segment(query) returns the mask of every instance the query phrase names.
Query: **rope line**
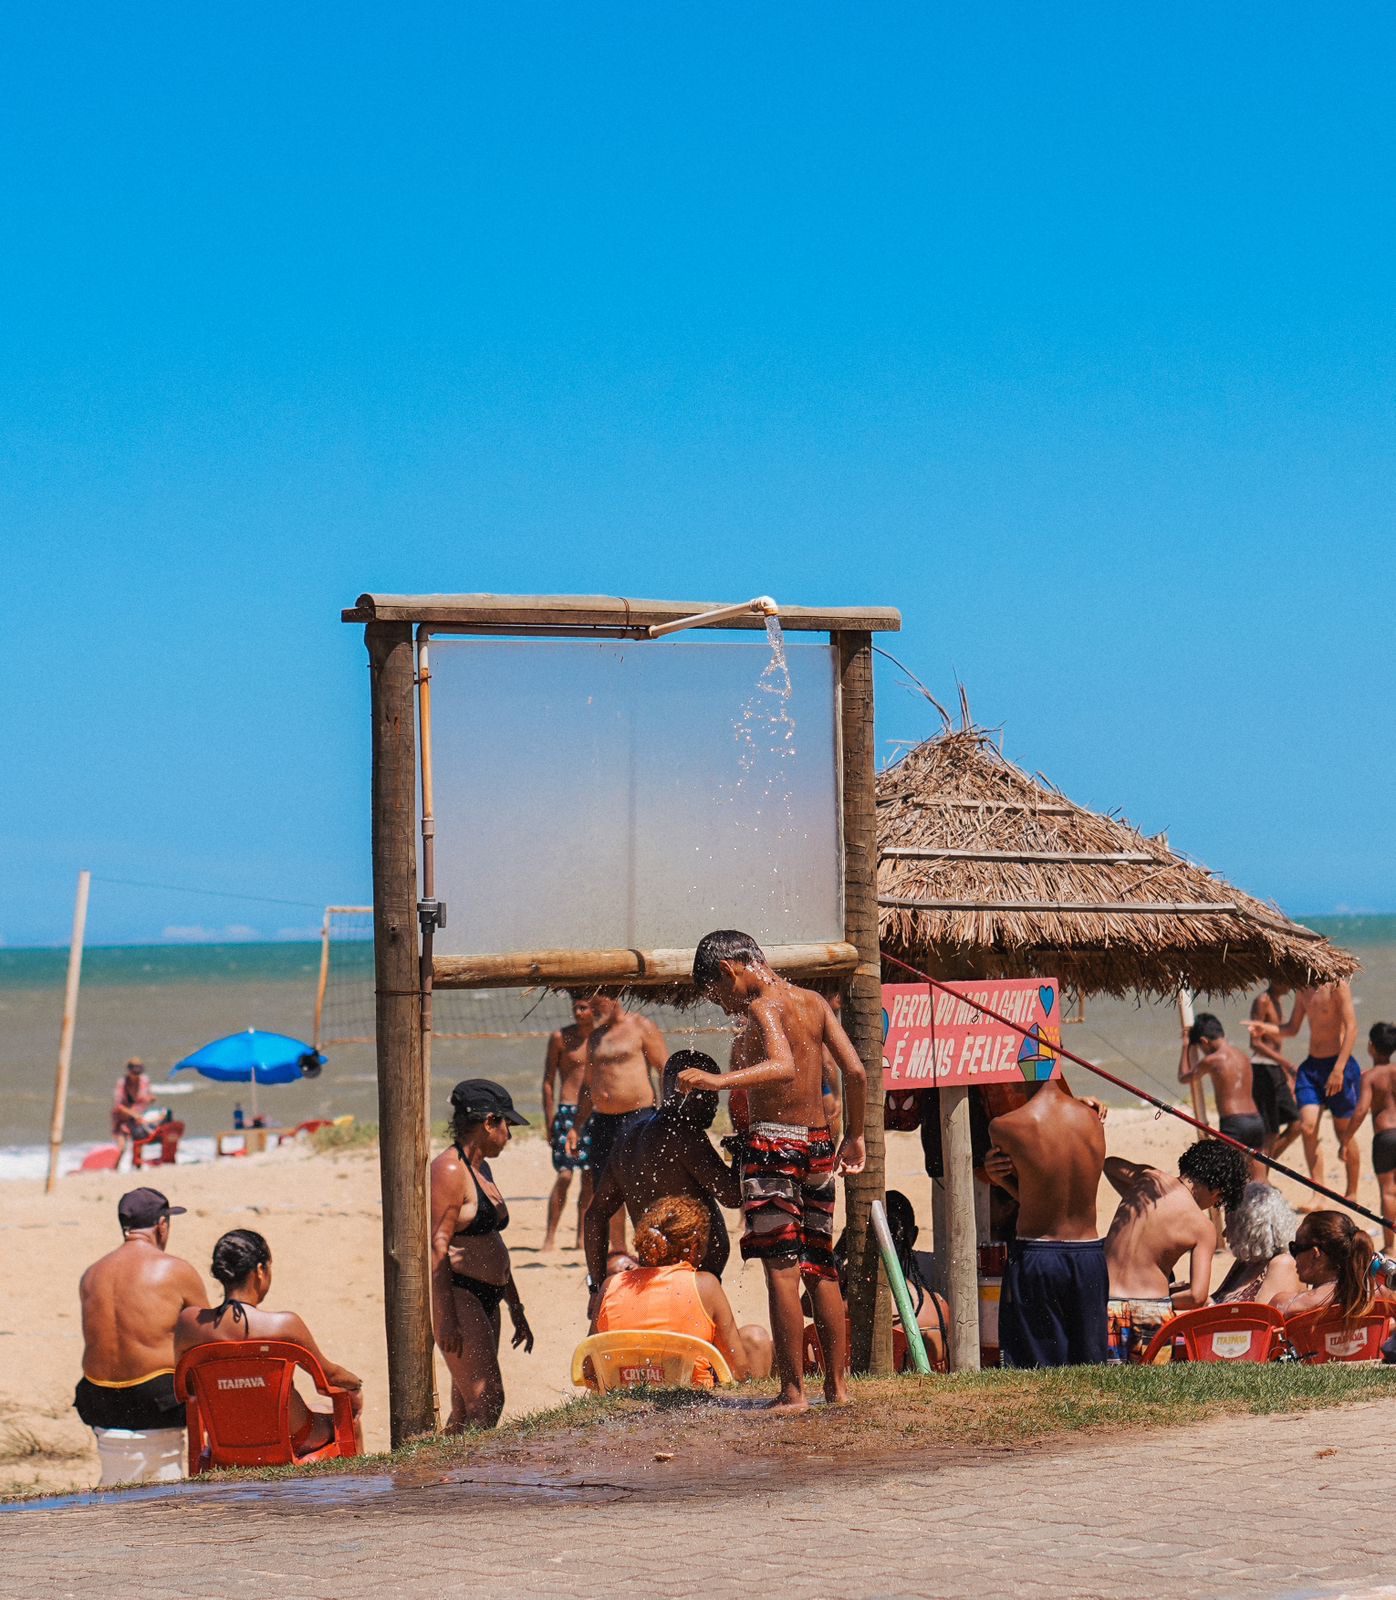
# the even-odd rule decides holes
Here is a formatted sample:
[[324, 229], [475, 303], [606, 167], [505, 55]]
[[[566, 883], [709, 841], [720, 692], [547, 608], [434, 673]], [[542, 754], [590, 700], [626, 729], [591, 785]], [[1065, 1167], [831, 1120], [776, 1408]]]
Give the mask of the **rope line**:
[[94, 882], [203, 896], [324, 911], [321, 903], [246, 894], [235, 892], [126, 879], [93, 874]]
[[[1272, 1170], [1277, 1171], [1348, 1210], [1388, 1228], [1396, 1228], [1391, 1220], [1293, 1170], [1280, 1162], [1197, 1120], [1180, 1109], [1101, 1068], [1058, 1043], [1052, 1046], [1056, 1053], [1212, 1138], [1229, 1145]], [[883, 959], [933, 987], [964, 1001], [950, 986], [891, 954], [883, 949]], [[980, 1012], [1026, 1038], [1030, 1037], [1030, 1031], [979, 1000], [966, 1001]]]

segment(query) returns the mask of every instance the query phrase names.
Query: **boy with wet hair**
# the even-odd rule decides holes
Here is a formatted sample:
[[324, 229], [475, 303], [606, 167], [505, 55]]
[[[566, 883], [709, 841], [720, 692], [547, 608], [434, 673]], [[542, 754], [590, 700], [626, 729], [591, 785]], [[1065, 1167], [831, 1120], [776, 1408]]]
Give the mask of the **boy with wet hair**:
[[[770, 1409], [784, 1413], [808, 1409], [803, 1377], [803, 1317], [800, 1300], [802, 1280], [808, 1291], [825, 1360], [825, 1402], [846, 1404], [846, 1320], [832, 1249], [836, 1174], [860, 1172], [866, 1162], [863, 1135], [866, 1071], [857, 1053], [824, 997], [787, 982], [772, 970], [756, 940], [737, 930], [718, 930], [701, 939], [694, 956], [693, 981], [700, 994], [744, 1022], [725, 1075], [689, 1067], [678, 1074], [677, 1085], [682, 1092], [735, 1090], [748, 1096], [750, 1120], [742, 1142], [741, 1193], [744, 1224], [742, 1258], [760, 1260], [766, 1277], [780, 1390]], [[836, 1151], [824, 1112], [822, 1076], [826, 1049], [842, 1076], [848, 1128]]]

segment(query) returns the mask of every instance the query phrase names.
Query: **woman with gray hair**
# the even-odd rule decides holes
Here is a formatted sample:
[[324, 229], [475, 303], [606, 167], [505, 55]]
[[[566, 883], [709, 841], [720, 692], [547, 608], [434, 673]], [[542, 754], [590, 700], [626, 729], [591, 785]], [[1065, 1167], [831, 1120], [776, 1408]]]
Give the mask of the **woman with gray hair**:
[[1297, 1270], [1288, 1246], [1298, 1232], [1299, 1220], [1278, 1190], [1270, 1183], [1254, 1182], [1247, 1184], [1240, 1203], [1226, 1213], [1225, 1240], [1235, 1259], [1232, 1267], [1212, 1298], [1214, 1303], [1241, 1301], [1271, 1303], [1299, 1292]]

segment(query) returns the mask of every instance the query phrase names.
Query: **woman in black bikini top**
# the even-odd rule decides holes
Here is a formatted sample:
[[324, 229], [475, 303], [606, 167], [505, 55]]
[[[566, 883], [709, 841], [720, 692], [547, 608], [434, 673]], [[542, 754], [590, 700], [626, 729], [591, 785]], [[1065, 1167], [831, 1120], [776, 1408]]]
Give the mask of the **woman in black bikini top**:
[[487, 1162], [507, 1148], [512, 1125], [526, 1125], [504, 1087], [487, 1079], [464, 1080], [452, 1092], [454, 1144], [431, 1164], [433, 1323], [435, 1337], [452, 1377], [452, 1406], [446, 1431], [455, 1432], [467, 1426], [494, 1426], [503, 1410], [504, 1394], [498, 1361], [501, 1303], [508, 1305], [514, 1329], [512, 1343], [530, 1353], [534, 1342], [512, 1274], [508, 1248], [502, 1237], [510, 1219]]

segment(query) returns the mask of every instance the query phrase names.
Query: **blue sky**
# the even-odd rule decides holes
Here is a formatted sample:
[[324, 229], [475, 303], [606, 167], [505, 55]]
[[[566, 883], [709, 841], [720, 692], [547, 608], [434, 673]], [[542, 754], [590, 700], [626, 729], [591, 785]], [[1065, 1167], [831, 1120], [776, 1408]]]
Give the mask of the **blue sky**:
[[[300, 902], [286, 907], [98, 883], [89, 933], [97, 943], [233, 925], [271, 934], [313, 925], [318, 904], [367, 895], [367, 688], [361, 637], [337, 616], [361, 589], [594, 592], [900, 605], [906, 631], [889, 645], [944, 699], [962, 677], [979, 720], [1005, 726], [1005, 751], [1088, 804], [1115, 809], [1293, 912], [1396, 908], [1390, 683], [1396, 351], [1391, 74], [1396, 21], [1382, 6], [532, 5], [372, 6], [37, 6], [8, 13], [0, 69], [5, 247], [0, 263], [0, 514], [7, 590], [0, 934], [9, 945], [65, 939], [74, 871]], [[878, 679], [883, 749], [935, 725], [889, 667]]]

